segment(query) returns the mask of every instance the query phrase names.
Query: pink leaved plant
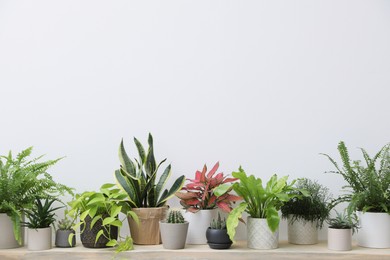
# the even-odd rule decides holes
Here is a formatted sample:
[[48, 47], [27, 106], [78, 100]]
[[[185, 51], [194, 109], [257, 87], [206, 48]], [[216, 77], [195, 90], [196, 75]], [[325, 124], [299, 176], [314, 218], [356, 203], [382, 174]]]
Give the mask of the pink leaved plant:
[[[195, 174], [195, 179], [187, 179], [188, 183], [182, 187], [181, 192], [177, 192], [175, 195], [180, 199], [180, 203], [187, 211], [195, 213], [201, 210], [219, 208], [223, 211], [229, 213], [232, 209], [232, 204], [243, 199], [241, 197], [231, 194], [232, 187], [231, 183], [237, 180], [237, 178], [229, 178], [222, 173], [216, 173], [220, 164], [218, 161], [211, 170], [207, 174], [207, 167], [205, 164], [202, 171], [197, 170]], [[215, 193], [214, 190], [218, 187], [219, 191]]]

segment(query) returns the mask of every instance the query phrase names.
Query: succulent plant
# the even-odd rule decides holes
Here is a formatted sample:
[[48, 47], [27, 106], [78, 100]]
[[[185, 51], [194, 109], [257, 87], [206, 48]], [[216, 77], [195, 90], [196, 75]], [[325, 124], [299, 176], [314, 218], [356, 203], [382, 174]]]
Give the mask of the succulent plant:
[[352, 229], [353, 233], [357, 231], [358, 227], [358, 223], [357, 218], [355, 214], [349, 215], [348, 216], [347, 210], [344, 210], [344, 212], [340, 212], [334, 211], [336, 212], [336, 216], [327, 220], [328, 225], [329, 223], [329, 228], [340, 229]]
[[171, 210], [168, 215], [168, 216], [166, 220], [167, 223], [177, 224], [180, 223], [184, 223], [185, 221], [185, 220], [180, 210]]
[[217, 219], [213, 219], [211, 223], [210, 224], [210, 228], [213, 229], [226, 229], [226, 220], [224, 217], [223, 221], [220, 215], [220, 213], [218, 213], [218, 217]]
[[65, 214], [65, 217], [63, 219], [59, 220], [57, 225], [59, 230], [72, 230], [73, 222], [74, 221], [70, 220]]

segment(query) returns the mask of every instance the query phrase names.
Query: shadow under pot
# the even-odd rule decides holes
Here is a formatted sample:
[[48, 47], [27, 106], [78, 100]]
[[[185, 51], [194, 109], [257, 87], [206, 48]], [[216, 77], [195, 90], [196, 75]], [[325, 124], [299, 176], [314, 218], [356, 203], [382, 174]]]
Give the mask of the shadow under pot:
[[226, 229], [213, 229], [209, 227], [206, 232], [206, 236], [207, 242], [210, 248], [215, 249], [228, 249], [232, 246], [232, 242], [229, 237]]
[[[106, 245], [109, 241], [108, 236], [112, 239], [117, 239], [118, 237], [118, 227], [114, 226], [112, 226], [104, 228], [102, 226], [102, 219], [99, 219], [94, 225], [92, 229], [91, 230], [90, 225], [92, 220], [88, 215], [85, 219], [85, 224], [86, 226], [84, 230], [84, 224], [80, 225], [81, 234], [80, 235], [80, 239], [84, 247], [91, 248], [105, 248], [110, 247]], [[98, 233], [103, 228], [104, 232], [95, 243], [96, 237]], [[103, 218], [108, 217], [108, 214], [107, 216], [103, 216]], [[106, 230], [109, 229], [109, 232]]]

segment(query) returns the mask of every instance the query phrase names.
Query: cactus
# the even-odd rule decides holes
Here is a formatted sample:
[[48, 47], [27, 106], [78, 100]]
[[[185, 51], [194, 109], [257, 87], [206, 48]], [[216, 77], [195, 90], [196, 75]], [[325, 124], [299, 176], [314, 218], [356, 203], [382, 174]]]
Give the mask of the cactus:
[[219, 212], [218, 213], [218, 218], [216, 221], [214, 218], [210, 224], [210, 228], [213, 229], [226, 229], [226, 221], [225, 217], [222, 221], [222, 219]]
[[184, 223], [185, 221], [185, 220], [181, 212], [182, 211], [176, 210], [171, 210], [168, 215], [166, 222], [169, 223], [175, 224], [180, 223]]

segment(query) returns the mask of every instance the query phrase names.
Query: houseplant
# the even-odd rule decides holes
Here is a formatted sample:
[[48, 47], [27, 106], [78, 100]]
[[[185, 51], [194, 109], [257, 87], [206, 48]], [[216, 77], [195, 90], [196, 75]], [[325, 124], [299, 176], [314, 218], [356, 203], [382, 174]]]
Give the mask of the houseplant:
[[154, 155], [153, 139], [150, 133], [147, 141], [149, 146], [147, 152], [139, 141], [134, 137], [134, 141], [138, 151], [139, 159], [134, 162], [130, 159], [125, 150], [122, 139], [119, 149], [119, 157], [121, 164], [120, 169], [115, 171], [115, 175], [117, 184], [127, 195], [128, 205], [138, 216], [140, 220], [139, 226], [132, 218], [128, 218], [131, 234], [135, 244], [161, 244], [159, 228], [159, 221], [164, 219], [167, 208], [166, 205], [167, 200], [173, 196], [181, 188], [184, 183], [185, 179], [184, 175], [177, 178], [169, 189], [163, 189], [171, 173], [171, 165], [167, 166], [159, 178], [157, 176], [159, 168], [166, 159], [157, 164]]
[[207, 242], [210, 248], [215, 249], [228, 249], [232, 246], [232, 241], [227, 233], [226, 224], [226, 220], [221, 218], [220, 213], [218, 213], [218, 217], [217, 219], [213, 219], [211, 223], [210, 222], [210, 227], [207, 229], [206, 234]]
[[336, 203], [348, 202], [347, 212], [350, 216], [356, 210], [360, 222], [360, 226], [357, 238], [358, 245], [366, 247], [383, 248], [390, 248], [390, 152], [390, 144], [386, 145], [371, 158], [364, 148], [360, 148], [364, 159], [364, 164], [357, 160], [351, 161], [348, 150], [344, 142], [340, 142], [338, 146], [338, 151], [341, 158], [342, 165], [340, 167], [337, 162], [328, 155], [323, 154], [329, 159], [337, 171], [332, 172], [341, 175], [348, 184], [343, 187], [344, 193], [336, 199]]
[[352, 250], [352, 234], [358, 229], [356, 215], [349, 216], [346, 212], [342, 213], [336, 211], [336, 216], [327, 220], [329, 225], [328, 230], [328, 249], [332, 250], [343, 251]]
[[22, 214], [23, 209], [31, 209], [34, 205], [36, 197], [57, 197], [66, 193], [72, 194], [72, 190], [68, 187], [54, 181], [52, 177], [47, 171], [51, 166], [56, 164], [61, 158], [55, 160], [41, 161], [42, 157], [31, 158], [32, 146], [18, 153], [15, 158], [11, 151], [5, 156], [0, 156], [0, 230], [2, 230], [2, 235], [0, 241], [0, 248], [10, 248], [17, 247], [23, 244], [22, 237], [23, 239], [22, 231], [20, 223], [23, 221]]
[[[196, 171], [195, 175], [195, 179], [188, 179], [188, 183], [182, 188], [181, 192], [177, 192], [176, 196], [180, 199], [180, 203], [186, 211], [185, 216], [190, 223], [189, 231], [187, 237], [187, 244], [206, 244], [207, 240], [205, 236], [205, 233], [212, 219], [216, 217], [217, 207], [226, 212], [230, 212], [232, 208], [232, 203], [241, 199], [240, 197], [229, 193], [232, 189], [231, 183], [237, 180], [236, 178], [229, 178], [222, 173], [217, 173], [219, 162], [217, 162], [207, 174], [207, 167], [205, 164], [202, 171]], [[213, 191], [220, 186], [218, 194]]]
[[131, 237], [121, 241], [118, 240], [118, 236], [120, 229], [122, 226], [122, 222], [119, 218], [119, 213], [123, 213], [127, 216], [133, 217], [138, 222], [137, 216], [130, 210], [126, 201], [127, 195], [119, 189], [115, 188], [115, 184], [103, 184], [98, 192], [92, 191], [87, 191], [80, 194], [76, 194], [74, 199], [68, 203], [70, 207], [68, 215], [74, 218], [79, 217], [79, 221], [72, 226], [74, 230], [80, 228], [80, 238], [83, 246], [90, 248], [116, 247], [118, 251], [129, 250], [133, 248]]
[[[300, 189], [292, 192], [301, 196], [292, 198], [281, 207], [282, 217], [288, 220], [288, 242], [294, 244], [314, 244], [318, 243], [318, 229], [322, 228], [324, 221], [328, 218], [331, 207], [331, 196], [327, 187], [324, 186], [315, 181], [305, 178], [297, 180], [295, 187]], [[307, 196], [303, 196], [301, 190], [305, 190], [307, 192]]]
[[58, 221], [55, 239], [55, 246], [63, 248], [74, 247], [76, 244], [75, 230], [71, 228], [74, 224], [75, 219], [69, 219], [67, 215], [67, 211], [65, 211], [64, 218]]
[[50, 199], [46, 198], [42, 204], [41, 199], [37, 198], [34, 207], [30, 209], [25, 209], [24, 212], [28, 220], [27, 222], [22, 222], [22, 224], [28, 228], [27, 233], [28, 231], [28, 249], [33, 251], [51, 249], [52, 245], [52, 235], [51, 226], [55, 221], [55, 215], [54, 211], [62, 207], [53, 208], [52, 205], [57, 199]]
[[278, 179], [276, 174], [271, 177], [264, 187], [261, 179], [251, 175], [248, 177], [244, 170], [240, 167], [238, 172], [233, 172], [232, 176], [240, 180], [233, 184], [233, 189], [238, 195], [242, 197], [244, 201], [231, 211], [227, 219], [227, 229], [230, 239], [234, 242], [235, 231], [242, 214], [245, 210], [249, 215], [247, 222], [247, 239], [249, 248], [260, 249], [272, 249], [278, 247], [278, 231], [280, 219], [278, 212], [283, 204], [293, 198], [299, 196], [292, 192], [298, 189], [294, 187], [295, 180], [290, 183], [287, 183], [288, 175]]
[[166, 219], [159, 222], [163, 247], [166, 249], [183, 249], [185, 246], [186, 239], [189, 223], [184, 218], [182, 214], [179, 210], [170, 210]]

